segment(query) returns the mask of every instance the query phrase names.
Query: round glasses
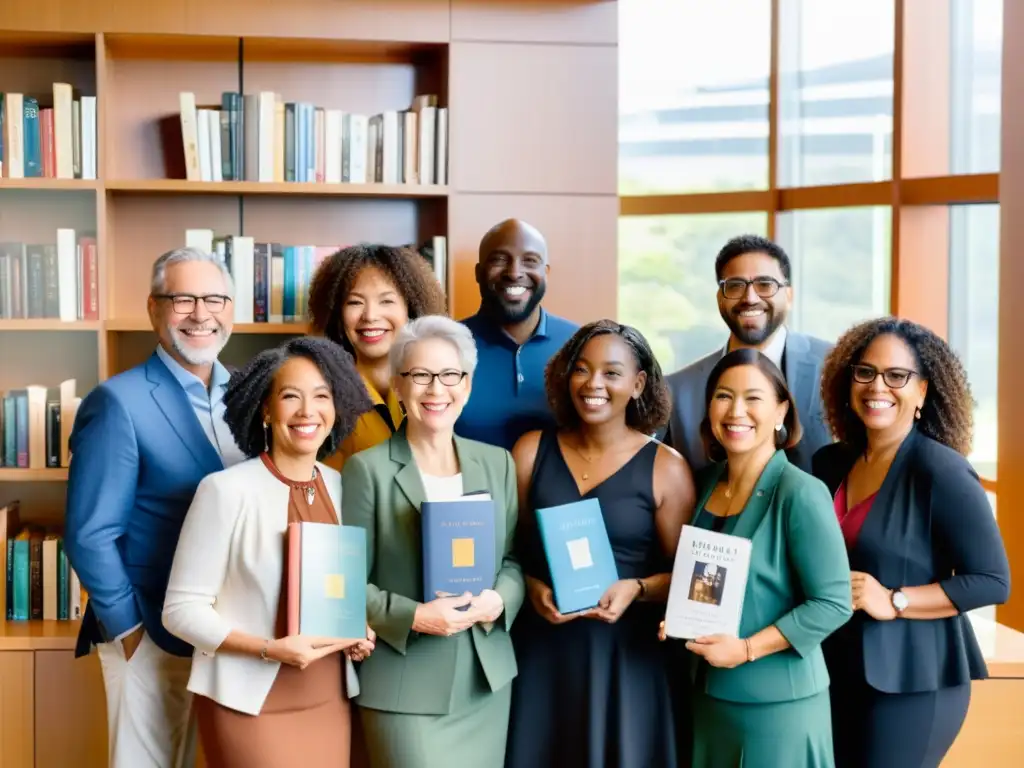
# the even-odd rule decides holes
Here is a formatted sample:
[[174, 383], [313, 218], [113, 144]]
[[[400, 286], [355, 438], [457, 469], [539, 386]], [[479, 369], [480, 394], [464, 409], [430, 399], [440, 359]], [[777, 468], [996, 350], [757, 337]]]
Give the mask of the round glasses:
[[789, 284], [768, 276], [760, 276], [752, 279], [736, 278], [731, 278], [719, 281], [719, 285], [724, 298], [732, 300], [741, 299], [746, 295], [749, 286], [753, 286], [756, 295], [761, 298], [769, 298], [777, 294], [781, 287]]
[[424, 386], [429, 386], [436, 377], [443, 385], [449, 387], [455, 386], [460, 383], [467, 374], [466, 372], [454, 370], [448, 370], [437, 373], [421, 370], [402, 372], [400, 375], [411, 379], [414, 383]]
[[917, 372], [911, 370], [899, 368], [890, 368], [880, 371], [871, 365], [857, 364], [851, 366], [853, 379], [859, 383], [872, 384], [880, 374], [886, 386], [895, 389], [903, 388]]

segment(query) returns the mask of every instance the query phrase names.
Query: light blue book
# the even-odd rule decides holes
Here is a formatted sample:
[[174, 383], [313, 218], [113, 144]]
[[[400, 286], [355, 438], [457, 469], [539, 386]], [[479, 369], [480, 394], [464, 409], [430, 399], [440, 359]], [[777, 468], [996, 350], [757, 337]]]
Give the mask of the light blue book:
[[574, 613], [595, 607], [608, 588], [619, 578], [617, 569], [599, 501], [594, 498], [536, 510], [536, 517], [550, 572], [555, 604], [562, 614]]
[[307, 522], [293, 522], [288, 525], [287, 619], [289, 635], [296, 634], [341, 640], [366, 638], [366, 603], [367, 547], [365, 530], [361, 527]]

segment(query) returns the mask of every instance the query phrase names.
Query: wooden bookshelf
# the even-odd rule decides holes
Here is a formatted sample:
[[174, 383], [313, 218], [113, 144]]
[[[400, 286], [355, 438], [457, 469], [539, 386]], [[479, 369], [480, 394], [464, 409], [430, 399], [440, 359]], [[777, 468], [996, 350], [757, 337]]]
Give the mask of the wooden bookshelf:
[[[97, 178], [0, 178], [0, 242], [52, 242], [57, 227], [95, 236], [99, 271], [99, 314], [95, 320], [0, 319], [0, 391], [75, 378], [79, 395], [151, 355], [155, 340], [145, 309], [151, 263], [163, 252], [183, 244], [185, 229], [212, 229], [216, 236], [246, 235], [260, 242], [331, 245], [357, 242], [422, 243], [437, 235], [447, 236], [449, 301], [453, 317], [466, 317], [479, 305], [473, 272], [480, 236], [504, 217], [524, 217], [548, 237], [554, 267], [545, 306], [578, 321], [615, 314], [616, 186], [616, 2], [579, 0], [559, 4], [558, 13], [527, 0], [360, 0], [323, 4], [252, 3], [247, 0], [155, 0], [142, 6], [132, 0], [85, 3], [75, 0], [8, 0], [0, 28], [0, 93], [21, 92], [46, 100], [54, 82], [71, 82], [76, 94], [97, 96]], [[369, 115], [408, 108], [417, 94], [434, 94], [449, 111], [448, 183], [435, 185], [190, 181], [169, 169], [160, 121], [178, 113], [181, 91], [194, 92], [197, 105], [219, 105], [221, 92], [276, 92], [285, 100]], [[105, 765], [105, 709], [96, 661], [71, 660], [78, 622], [0, 622], [0, 763], [6, 768]], [[67, 469], [1, 469], [0, 500], [20, 499], [23, 520], [62, 521]], [[305, 323], [238, 323], [222, 358], [239, 365], [262, 349], [308, 331]], [[61, 734], [55, 734], [46, 708], [60, 710]]]

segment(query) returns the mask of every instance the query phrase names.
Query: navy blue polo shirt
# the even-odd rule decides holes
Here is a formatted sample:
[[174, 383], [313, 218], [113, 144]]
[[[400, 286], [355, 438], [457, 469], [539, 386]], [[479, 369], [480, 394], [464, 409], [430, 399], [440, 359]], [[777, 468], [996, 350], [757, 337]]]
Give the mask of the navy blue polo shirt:
[[456, 433], [463, 437], [511, 449], [519, 438], [528, 431], [554, 426], [554, 419], [547, 402], [544, 375], [547, 363], [577, 330], [578, 326], [567, 320], [547, 313], [542, 308], [538, 325], [533, 335], [521, 346], [489, 318], [478, 313], [462, 321], [473, 333], [478, 352], [478, 362], [473, 378], [471, 395], [455, 427]]

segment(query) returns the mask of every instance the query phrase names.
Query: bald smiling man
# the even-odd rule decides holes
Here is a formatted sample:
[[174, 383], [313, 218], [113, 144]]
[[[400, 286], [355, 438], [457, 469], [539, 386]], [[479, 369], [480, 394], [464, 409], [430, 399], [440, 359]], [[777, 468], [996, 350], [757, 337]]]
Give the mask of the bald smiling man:
[[472, 332], [477, 345], [479, 358], [473, 380], [472, 394], [455, 427], [457, 433], [464, 437], [511, 449], [520, 436], [527, 431], [555, 426], [547, 401], [544, 383], [544, 371], [548, 361], [579, 327], [542, 309], [550, 267], [547, 244], [543, 236], [536, 228], [521, 220], [508, 219], [492, 227], [481, 240], [475, 273], [481, 296], [481, 306], [476, 314], [462, 321]]

